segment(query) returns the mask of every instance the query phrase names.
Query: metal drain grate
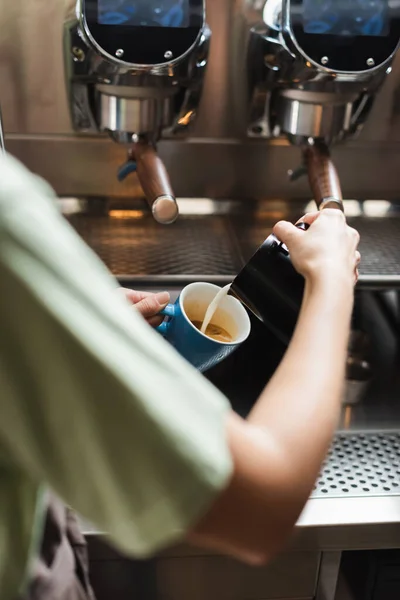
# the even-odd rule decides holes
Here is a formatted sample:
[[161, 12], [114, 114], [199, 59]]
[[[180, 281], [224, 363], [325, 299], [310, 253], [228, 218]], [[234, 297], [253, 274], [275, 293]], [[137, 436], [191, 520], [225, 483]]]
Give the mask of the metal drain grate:
[[400, 218], [394, 216], [391, 218], [355, 218], [349, 219], [349, 223], [358, 230], [361, 236], [360, 249], [362, 255], [361, 274], [365, 276], [380, 276], [385, 275], [400, 276]]
[[[243, 267], [243, 259], [248, 260], [256, 249], [270, 233], [274, 221], [266, 217], [248, 214], [231, 217], [224, 215], [182, 215], [174, 225], [165, 227], [158, 225], [149, 214], [141, 211], [112, 211], [109, 216], [80, 213], [68, 216], [71, 224], [100, 257], [115, 276], [148, 276], [161, 275], [194, 276], [201, 275], [233, 277]], [[400, 281], [400, 216], [382, 218], [360, 217], [349, 219], [350, 224], [360, 231], [362, 262], [360, 272], [362, 276], [360, 287], [372, 282], [376, 288], [380, 277], [383, 288], [388, 285], [383, 278], [390, 277], [390, 286]]]
[[322, 472], [314, 490], [312, 498], [400, 495], [400, 432], [391, 432], [389, 433], [341, 434], [337, 435], [326, 461]]
[[235, 274], [242, 267], [242, 261], [234, 238], [230, 231], [229, 221], [221, 217], [182, 217], [172, 226], [159, 226], [150, 215], [139, 212], [136, 218], [133, 211], [117, 211], [115, 216], [91, 216], [79, 214], [70, 216], [68, 220], [86, 242], [99, 256], [115, 276], [190, 275], [211, 275], [222, 276]]

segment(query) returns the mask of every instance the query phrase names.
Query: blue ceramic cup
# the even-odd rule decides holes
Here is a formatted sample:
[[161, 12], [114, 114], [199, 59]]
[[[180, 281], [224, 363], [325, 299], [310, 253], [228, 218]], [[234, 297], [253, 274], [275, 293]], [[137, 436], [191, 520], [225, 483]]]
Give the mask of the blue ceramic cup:
[[213, 324], [224, 329], [229, 335], [232, 341], [220, 341], [203, 334], [192, 322], [198, 322], [202, 323], [208, 306], [221, 288], [215, 285], [207, 283], [193, 283], [184, 288], [176, 302], [167, 306], [162, 312], [167, 318], [158, 329], [165, 339], [170, 342], [181, 355], [200, 371], [205, 371], [216, 365], [228, 356], [248, 338], [251, 328], [249, 316], [244, 308], [238, 300], [232, 296], [224, 297], [212, 319]]

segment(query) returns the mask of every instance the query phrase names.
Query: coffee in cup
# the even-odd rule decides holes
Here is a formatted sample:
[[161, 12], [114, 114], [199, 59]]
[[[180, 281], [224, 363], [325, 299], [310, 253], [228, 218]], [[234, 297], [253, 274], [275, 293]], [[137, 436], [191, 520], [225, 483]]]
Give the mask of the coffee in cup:
[[[225, 343], [231, 343], [233, 340], [233, 336], [225, 329], [221, 326], [214, 323], [210, 323], [207, 327], [205, 333], [206, 336], [217, 341]], [[202, 321], [193, 320], [192, 324], [200, 331], [202, 327]]]

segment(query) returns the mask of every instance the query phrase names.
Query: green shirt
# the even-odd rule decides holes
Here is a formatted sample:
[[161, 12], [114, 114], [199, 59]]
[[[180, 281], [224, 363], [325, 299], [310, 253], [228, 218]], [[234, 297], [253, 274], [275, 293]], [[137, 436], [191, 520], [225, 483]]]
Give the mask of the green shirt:
[[53, 191], [43, 182], [10, 157], [0, 158], [0, 476], [0, 599], [11, 599], [20, 585], [40, 541], [42, 510], [40, 489], [47, 485], [84, 517], [108, 533], [119, 548], [137, 557], [145, 557], [180, 539], [207, 509], [231, 476], [232, 464], [225, 437], [224, 422], [229, 406], [225, 398], [169, 346], [116, 291], [117, 284], [100, 261], [88, 248], [58, 212]]

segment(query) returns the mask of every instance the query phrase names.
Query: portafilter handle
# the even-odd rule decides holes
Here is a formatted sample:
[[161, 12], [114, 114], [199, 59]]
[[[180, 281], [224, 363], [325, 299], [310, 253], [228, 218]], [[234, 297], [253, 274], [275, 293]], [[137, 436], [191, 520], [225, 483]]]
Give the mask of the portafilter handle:
[[319, 210], [326, 208], [335, 208], [344, 212], [343, 197], [339, 177], [335, 165], [331, 159], [328, 147], [323, 143], [316, 142], [312, 145], [308, 145], [303, 148], [303, 158], [310, 185], [314, 198]]
[[179, 211], [175, 196], [173, 192], [169, 177], [163, 161], [159, 157], [155, 148], [152, 144], [144, 141], [138, 141], [131, 149], [128, 157], [136, 163], [136, 169], [138, 178], [142, 188], [156, 221], [162, 224], [171, 224], [176, 221]]

